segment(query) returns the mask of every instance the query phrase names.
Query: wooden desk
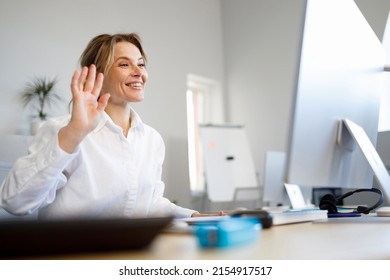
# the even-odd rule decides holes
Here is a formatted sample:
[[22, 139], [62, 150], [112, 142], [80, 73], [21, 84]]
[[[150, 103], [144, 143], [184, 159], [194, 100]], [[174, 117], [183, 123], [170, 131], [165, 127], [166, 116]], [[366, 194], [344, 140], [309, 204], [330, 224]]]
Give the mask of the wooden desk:
[[340, 260], [347, 259], [351, 260], [390, 259], [390, 219], [384, 218], [384, 220], [362, 223], [342, 223], [338, 222], [314, 223], [306, 223], [278, 226], [262, 230], [258, 240], [254, 243], [246, 245], [220, 249], [203, 249], [198, 246], [196, 238], [190, 234], [164, 233], [158, 236], [149, 248], [141, 251], [126, 251], [53, 256], [53, 259], [89, 259], [93, 260], [108, 259], [149, 260], [153, 259], [170, 260], [211, 260], [219, 260], [223, 259], [230, 260], [258, 259], [279, 260]]

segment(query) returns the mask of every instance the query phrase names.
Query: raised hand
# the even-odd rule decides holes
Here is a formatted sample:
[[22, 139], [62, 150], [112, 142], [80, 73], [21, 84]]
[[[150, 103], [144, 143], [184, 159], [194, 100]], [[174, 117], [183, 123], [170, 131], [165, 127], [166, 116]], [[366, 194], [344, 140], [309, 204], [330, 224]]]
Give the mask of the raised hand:
[[62, 148], [69, 153], [73, 152], [84, 137], [96, 127], [103, 111], [107, 105], [110, 96], [107, 92], [99, 97], [103, 82], [103, 73], [96, 74], [96, 68], [94, 64], [89, 67], [83, 67], [81, 73], [76, 70], [72, 76], [71, 87], [73, 102], [73, 107], [71, 119], [68, 125], [61, 129], [59, 133], [59, 143]]
[[73, 107], [71, 123], [78, 129], [87, 134], [95, 128], [98, 122], [101, 113], [104, 109], [106, 107], [109, 96], [108, 94], [103, 95], [98, 102], [98, 98], [103, 84], [103, 73], [96, 74], [96, 69], [95, 65], [91, 65], [89, 68], [83, 67], [81, 74], [76, 70], [73, 75], [71, 85], [73, 100]]

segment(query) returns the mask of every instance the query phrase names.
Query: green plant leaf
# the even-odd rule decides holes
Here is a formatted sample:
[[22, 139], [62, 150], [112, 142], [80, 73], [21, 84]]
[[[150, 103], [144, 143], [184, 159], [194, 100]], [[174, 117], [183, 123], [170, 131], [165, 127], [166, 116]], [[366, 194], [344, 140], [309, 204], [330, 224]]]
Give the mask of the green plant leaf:
[[38, 115], [41, 119], [45, 119], [46, 115], [45, 110], [45, 104], [50, 105], [56, 101], [60, 101], [63, 99], [55, 92], [55, 86], [57, 83], [57, 78], [49, 79], [46, 77], [36, 77], [32, 82], [28, 82], [21, 96], [24, 107], [33, 102], [37, 102], [38, 108]]

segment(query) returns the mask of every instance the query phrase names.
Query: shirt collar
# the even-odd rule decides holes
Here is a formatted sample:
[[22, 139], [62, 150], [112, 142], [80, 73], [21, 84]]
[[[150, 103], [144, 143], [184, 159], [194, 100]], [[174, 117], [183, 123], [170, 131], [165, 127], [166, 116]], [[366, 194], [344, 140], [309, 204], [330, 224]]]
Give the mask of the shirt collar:
[[[144, 125], [141, 118], [140, 117], [135, 111], [135, 110], [131, 108], [130, 116], [131, 120], [131, 129], [137, 130], [143, 133], [144, 131]], [[99, 131], [105, 126], [117, 127], [117, 126], [112, 120], [108, 114], [104, 111], [103, 111], [102, 115], [98, 124], [94, 130], [94, 132], [98, 132]]]

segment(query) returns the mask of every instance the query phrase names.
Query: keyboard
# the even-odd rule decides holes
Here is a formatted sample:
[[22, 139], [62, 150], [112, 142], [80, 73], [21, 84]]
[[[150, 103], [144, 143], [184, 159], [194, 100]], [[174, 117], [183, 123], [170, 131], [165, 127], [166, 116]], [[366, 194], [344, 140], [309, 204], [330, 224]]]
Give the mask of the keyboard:
[[87, 252], [122, 250], [138, 250], [147, 247], [162, 230], [171, 223], [173, 217], [147, 217], [147, 218], [93, 219], [62, 220], [58, 221], [42, 221], [38, 220], [16, 221], [0, 221], [0, 259], [24, 258], [35, 255], [59, 254]]

